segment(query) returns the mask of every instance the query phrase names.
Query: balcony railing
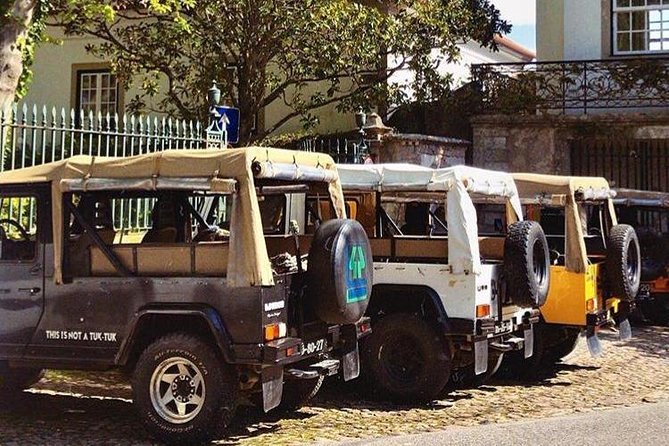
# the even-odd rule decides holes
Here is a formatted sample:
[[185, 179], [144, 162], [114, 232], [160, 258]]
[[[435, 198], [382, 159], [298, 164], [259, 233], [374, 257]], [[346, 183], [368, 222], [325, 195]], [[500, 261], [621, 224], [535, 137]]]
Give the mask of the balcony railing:
[[482, 96], [482, 113], [514, 113], [531, 114], [544, 112], [557, 113], [586, 114], [593, 110], [669, 108], [669, 58], [635, 58], [631, 59], [619, 59], [522, 63], [481, 64], [472, 66], [472, 80]]

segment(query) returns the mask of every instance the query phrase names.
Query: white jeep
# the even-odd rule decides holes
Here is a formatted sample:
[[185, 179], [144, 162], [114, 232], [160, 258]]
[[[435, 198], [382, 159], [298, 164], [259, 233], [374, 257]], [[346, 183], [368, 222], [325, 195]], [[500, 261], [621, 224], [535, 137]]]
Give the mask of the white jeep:
[[[463, 166], [435, 169], [405, 164], [338, 165], [348, 215], [361, 223], [369, 235], [374, 261], [374, 283], [372, 295], [366, 315], [371, 317], [373, 330], [361, 346], [362, 372], [373, 386], [391, 399], [408, 401], [431, 400], [440, 394], [450, 379], [457, 384], [473, 384], [497, 370], [505, 351], [523, 350], [526, 357], [531, 356], [533, 347], [533, 324], [539, 320], [539, 308], [544, 302], [548, 292], [550, 271], [548, 244], [539, 223], [522, 220], [521, 203], [513, 180], [509, 174]], [[496, 203], [506, 215], [507, 228], [502, 226], [500, 218], [492, 224], [477, 217], [476, 202]], [[312, 199], [307, 211], [317, 219], [323, 218], [330, 205], [323, 200], [315, 204]], [[494, 227], [489, 236], [480, 236], [479, 227]]]

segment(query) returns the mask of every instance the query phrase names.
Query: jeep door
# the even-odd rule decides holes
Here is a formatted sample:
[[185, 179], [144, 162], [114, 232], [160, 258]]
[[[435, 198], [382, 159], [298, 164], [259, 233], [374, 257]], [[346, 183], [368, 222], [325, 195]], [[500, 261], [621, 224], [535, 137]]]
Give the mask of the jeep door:
[[49, 229], [38, 221], [45, 221], [42, 210], [48, 205], [48, 195], [46, 188], [31, 186], [0, 186], [0, 355], [5, 358], [21, 356], [24, 348], [30, 341], [41, 316], [43, 307], [44, 271], [44, 256], [43, 233]]

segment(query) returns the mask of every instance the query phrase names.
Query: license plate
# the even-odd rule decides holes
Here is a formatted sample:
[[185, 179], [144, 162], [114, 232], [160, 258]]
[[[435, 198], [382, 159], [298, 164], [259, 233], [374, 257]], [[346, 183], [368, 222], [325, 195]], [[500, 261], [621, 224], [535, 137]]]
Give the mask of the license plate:
[[322, 352], [325, 348], [326, 343], [324, 338], [317, 340], [305, 343], [303, 346], [302, 355], [310, 355], [315, 353]]

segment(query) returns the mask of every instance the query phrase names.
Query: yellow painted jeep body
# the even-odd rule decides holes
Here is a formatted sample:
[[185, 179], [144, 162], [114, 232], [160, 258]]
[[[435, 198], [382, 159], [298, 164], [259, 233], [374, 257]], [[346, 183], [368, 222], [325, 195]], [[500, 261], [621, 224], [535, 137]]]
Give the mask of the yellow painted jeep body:
[[604, 296], [603, 287], [605, 280], [603, 258], [588, 251], [585, 241], [587, 230], [581, 219], [584, 213], [582, 202], [601, 207], [605, 222], [604, 225], [609, 228], [617, 224], [617, 220], [608, 183], [604, 178], [574, 177], [531, 174], [513, 174], [522, 201], [528, 208], [528, 219], [540, 220], [542, 210], [547, 207], [565, 209], [565, 243], [564, 264], [551, 266], [551, 280], [548, 298], [541, 308], [542, 317], [546, 323], [568, 326], [583, 327], [604, 325], [614, 313], [618, 312], [621, 299], [615, 296]]

